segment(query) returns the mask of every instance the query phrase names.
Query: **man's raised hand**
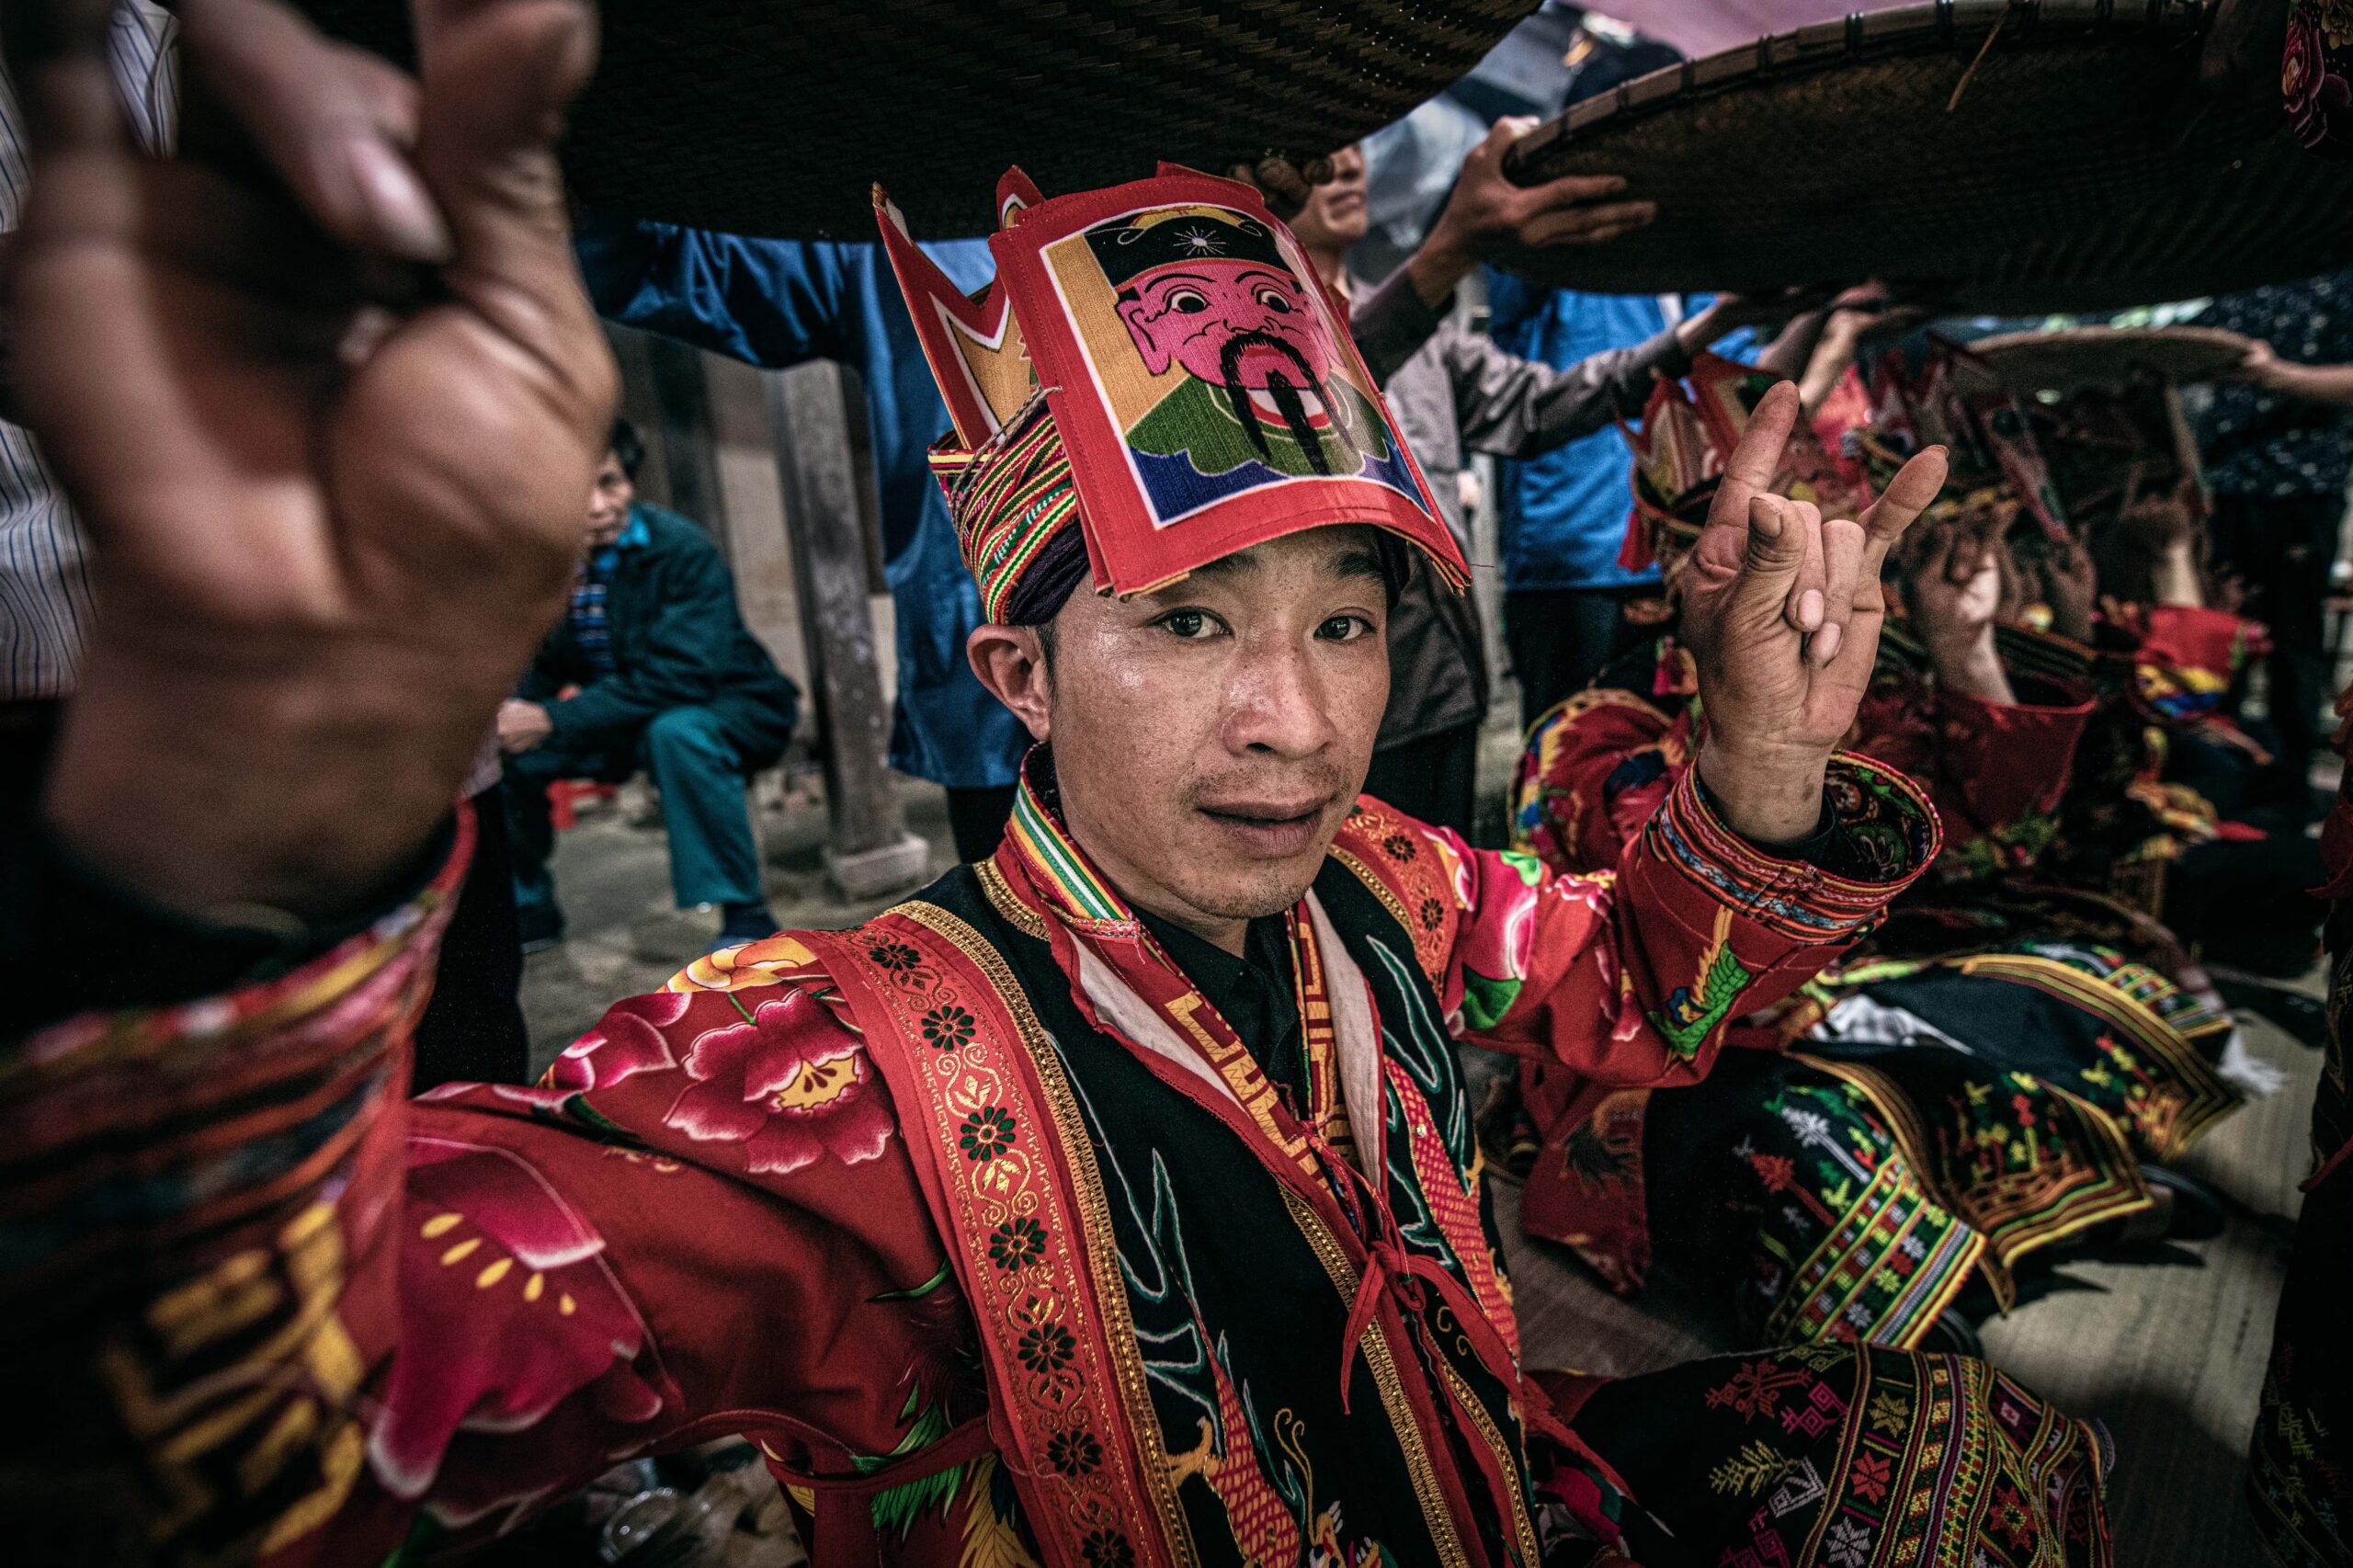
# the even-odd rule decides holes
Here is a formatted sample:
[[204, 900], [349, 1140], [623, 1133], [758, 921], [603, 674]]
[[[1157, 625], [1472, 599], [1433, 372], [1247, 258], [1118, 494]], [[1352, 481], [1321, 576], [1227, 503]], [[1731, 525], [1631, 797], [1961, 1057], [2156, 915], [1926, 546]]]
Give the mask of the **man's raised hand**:
[[1890, 548], [1939, 492], [1946, 477], [1946, 454], [1938, 447], [1912, 458], [1859, 520], [1823, 519], [1814, 506], [1768, 493], [1799, 415], [1798, 390], [1787, 381], [1775, 386], [1756, 407], [1722, 481], [1682, 587], [1681, 633], [1696, 660], [1708, 731], [1698, 763], [1700, 778], [1734, 831], [1763, 845], [1805, 838], [1819, 820], [1827, 759], [1851, 726], [1870, 677], [1885, 607], [1880, 572]]
[[1527, 117], [1501, 119], [1464, 159], [1453, 193], [1424, 241], [1405, 265], [1418, 296], [1435, 307], [1470, 270], [1512, 248], [1539, 249], [1555, 245], [1604, 244], [1650, 223], [1657, 214], [1654, 201], [1623, 199], [1629, 182], [1618, 176], [1567, 176], [1532, 186], [1519, 186], [1505, 172], [1508, 152], [1539, 122]]
[[28, 415], [97, 547], [101, 619], [51, 768], [46, 812], [53, 830], [87, 860], [159, 902], [194, 912], [259, 903], [311, 915], [361, 900], [405, 865], [449, 804], [500, 701], [561, 604], [617, 388], [614, 368], [574, 272], [553, 144], [564, 106], [589, 74], [595, 17], [579, 0], [415, 0], [419, 79], [323, 40], [276, 0], [188, 0], [180, 6], [187, 123], [176, 160], [141, 157], [119, 124], [104, 58], [103, 0], [11, 0], [4, 29], [34, 133], [34, 176], [13, 276], [15, 374]]

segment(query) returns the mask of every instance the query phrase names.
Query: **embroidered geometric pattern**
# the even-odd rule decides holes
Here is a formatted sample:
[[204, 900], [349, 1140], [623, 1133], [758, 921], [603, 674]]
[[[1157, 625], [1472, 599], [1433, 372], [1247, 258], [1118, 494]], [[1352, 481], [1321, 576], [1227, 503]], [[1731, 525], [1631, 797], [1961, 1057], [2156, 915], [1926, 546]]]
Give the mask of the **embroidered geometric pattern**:
[[1457, 915], [1452, 883], [1438, 853], [1419, 854], [1419, 834], [1406, 831], [1405, 820], [1367, 795], [1341, 825], [1329, 852], [1365, 884], [1414, 941], [1418, 963], [1432, 984], [1443, 984], [1447, 959], [1453, 948]]
[[934, 449], [929, 464], [945, 490], [965, 563], [980, 588], [983, 619], [1000, 622], [1013, 588], [1044, 546], [1064, 528], [1078, 523], [1077, 494], [1073, 483], [1069, 456], [1042, 398], [1034, 396], [992, 443], [973, 451], [955, 450], [951, 443]]
[[[1934, 1203], [1921, 1188], [1902, 1156], [1887, 1158], [1837, 1218], [1813, 1254], [1796, 1266], [1765, 1327], [1768, 1337], [1778, 1341], [1829, 1339], [1910, 1346], [1967, 1284], [1987, 1242]], [[1795, 1185], [1790, 1192], [1800, 1202], [1819, 1202], [1809, 1185]]]
[[[1029, 1475], [1028, 1517], [1050, 1559], [1110, 1568], [1165, 1568], [1159, 1530], [1135, 1525], [1155, 1516], [1120, 1405], [1112, 1335], [1126, 1329], [1102, 1320], [1084, 1252], [1083, 1231], [1055, 1175], [1067, 1166], [1048, 1119], [1035, 1108], [1017, 1024], [958, 946], [926, 925], [926, 905], [907, 905], [879, 917], [860, 932], [811, 935], [854, 1007], [869, 1017], [867, 1040], [891, 1087], [927, 1193], [983, 1336], [993, 1394], [1005, 1416], [1009, 1469]], [[972, 1021], [969, 1028], [926, 1036], [923, 1019], [953, 1015]]]
[[[1686, 773], [1644, 829], [1664, 859], [1748, 918], [1802, 942], [1829, 943], [1853, 937], [1883, 910], [1889, 892], [1884, 883], [1848, 881], [1813, 867], [1767, 857], [1723, 825], [1699, 797], [1695, 774]], [[1912, 868], [1932, 863], [1942, 840], [1934, 811], [1918, 785], [1862, 757], [1842, 753], [1831, 765], [1830, 786], [1836, 792], [1842, 783], [1863, 798], [1887, 794], [1900, 799], [1912, 809], [1897, 816], [1909, 841], [1902, 847]], [[1847, 820], [1850, 835], [1858, 824]]]

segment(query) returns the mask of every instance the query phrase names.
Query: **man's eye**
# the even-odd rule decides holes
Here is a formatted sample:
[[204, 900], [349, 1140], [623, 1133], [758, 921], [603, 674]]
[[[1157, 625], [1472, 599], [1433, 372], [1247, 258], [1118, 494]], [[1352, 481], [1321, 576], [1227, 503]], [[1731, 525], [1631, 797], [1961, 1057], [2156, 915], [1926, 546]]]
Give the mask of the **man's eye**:
[[1163, 618], [1160, 624], [1177, 637], [1184, 639], [1198, 639], [1206, 635], [1213, 625], [1206, 613], [1197, 610], [1179, 610]]
[[1166, 301], [1168, 309], [1182, 313], [1196, 313], [1207, 310], [1209, 302], [1205, 295], [1195, 290], [1180, 289], [1171, 292]]
[[1267, 309], [1280, 313], [1290, 313], [1294, 308], [1292, 301], [1278, 290], [1267, 288], [1260, 290], [1257, 296], [1259, 302]]
[[1318, 636], [1324, 640], [1337, 642], [1351, 642], [1370, 633], [1372, 629], [1370, 622], [1360, 616], [1342, 615], [1328, 619], [1318, 628]]

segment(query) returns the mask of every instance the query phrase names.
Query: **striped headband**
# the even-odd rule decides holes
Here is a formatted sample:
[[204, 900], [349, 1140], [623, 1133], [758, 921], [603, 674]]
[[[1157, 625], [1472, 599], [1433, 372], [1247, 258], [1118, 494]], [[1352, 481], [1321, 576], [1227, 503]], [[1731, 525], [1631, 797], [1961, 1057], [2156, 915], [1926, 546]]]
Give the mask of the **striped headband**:
[[983, 615], [990, 621], [1004, 622], [1006, 605], [1020, 579], [1055, 535], [1080, 518], [1068, 453], [1041, 397], [1033, 397], [989, 442], [969, 452], [945, 443], [932, 451], [929, 463], [943, 488], [964, 562], [978, 585]]

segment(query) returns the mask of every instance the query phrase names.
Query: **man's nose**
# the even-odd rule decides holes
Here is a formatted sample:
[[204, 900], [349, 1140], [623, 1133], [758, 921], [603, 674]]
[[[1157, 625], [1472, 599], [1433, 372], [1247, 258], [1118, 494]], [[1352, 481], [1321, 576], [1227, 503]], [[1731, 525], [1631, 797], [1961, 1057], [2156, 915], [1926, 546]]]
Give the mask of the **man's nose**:
[[1276, 635], [1246, 639], [1229, 682], [1225, 743], [1231, 752], [1266, 751], [1286, 757], [1305, 757], [1320, 752], [1337, 737], [1330, 712], [1330, 694], [1305, 646], [1292, 637]]

